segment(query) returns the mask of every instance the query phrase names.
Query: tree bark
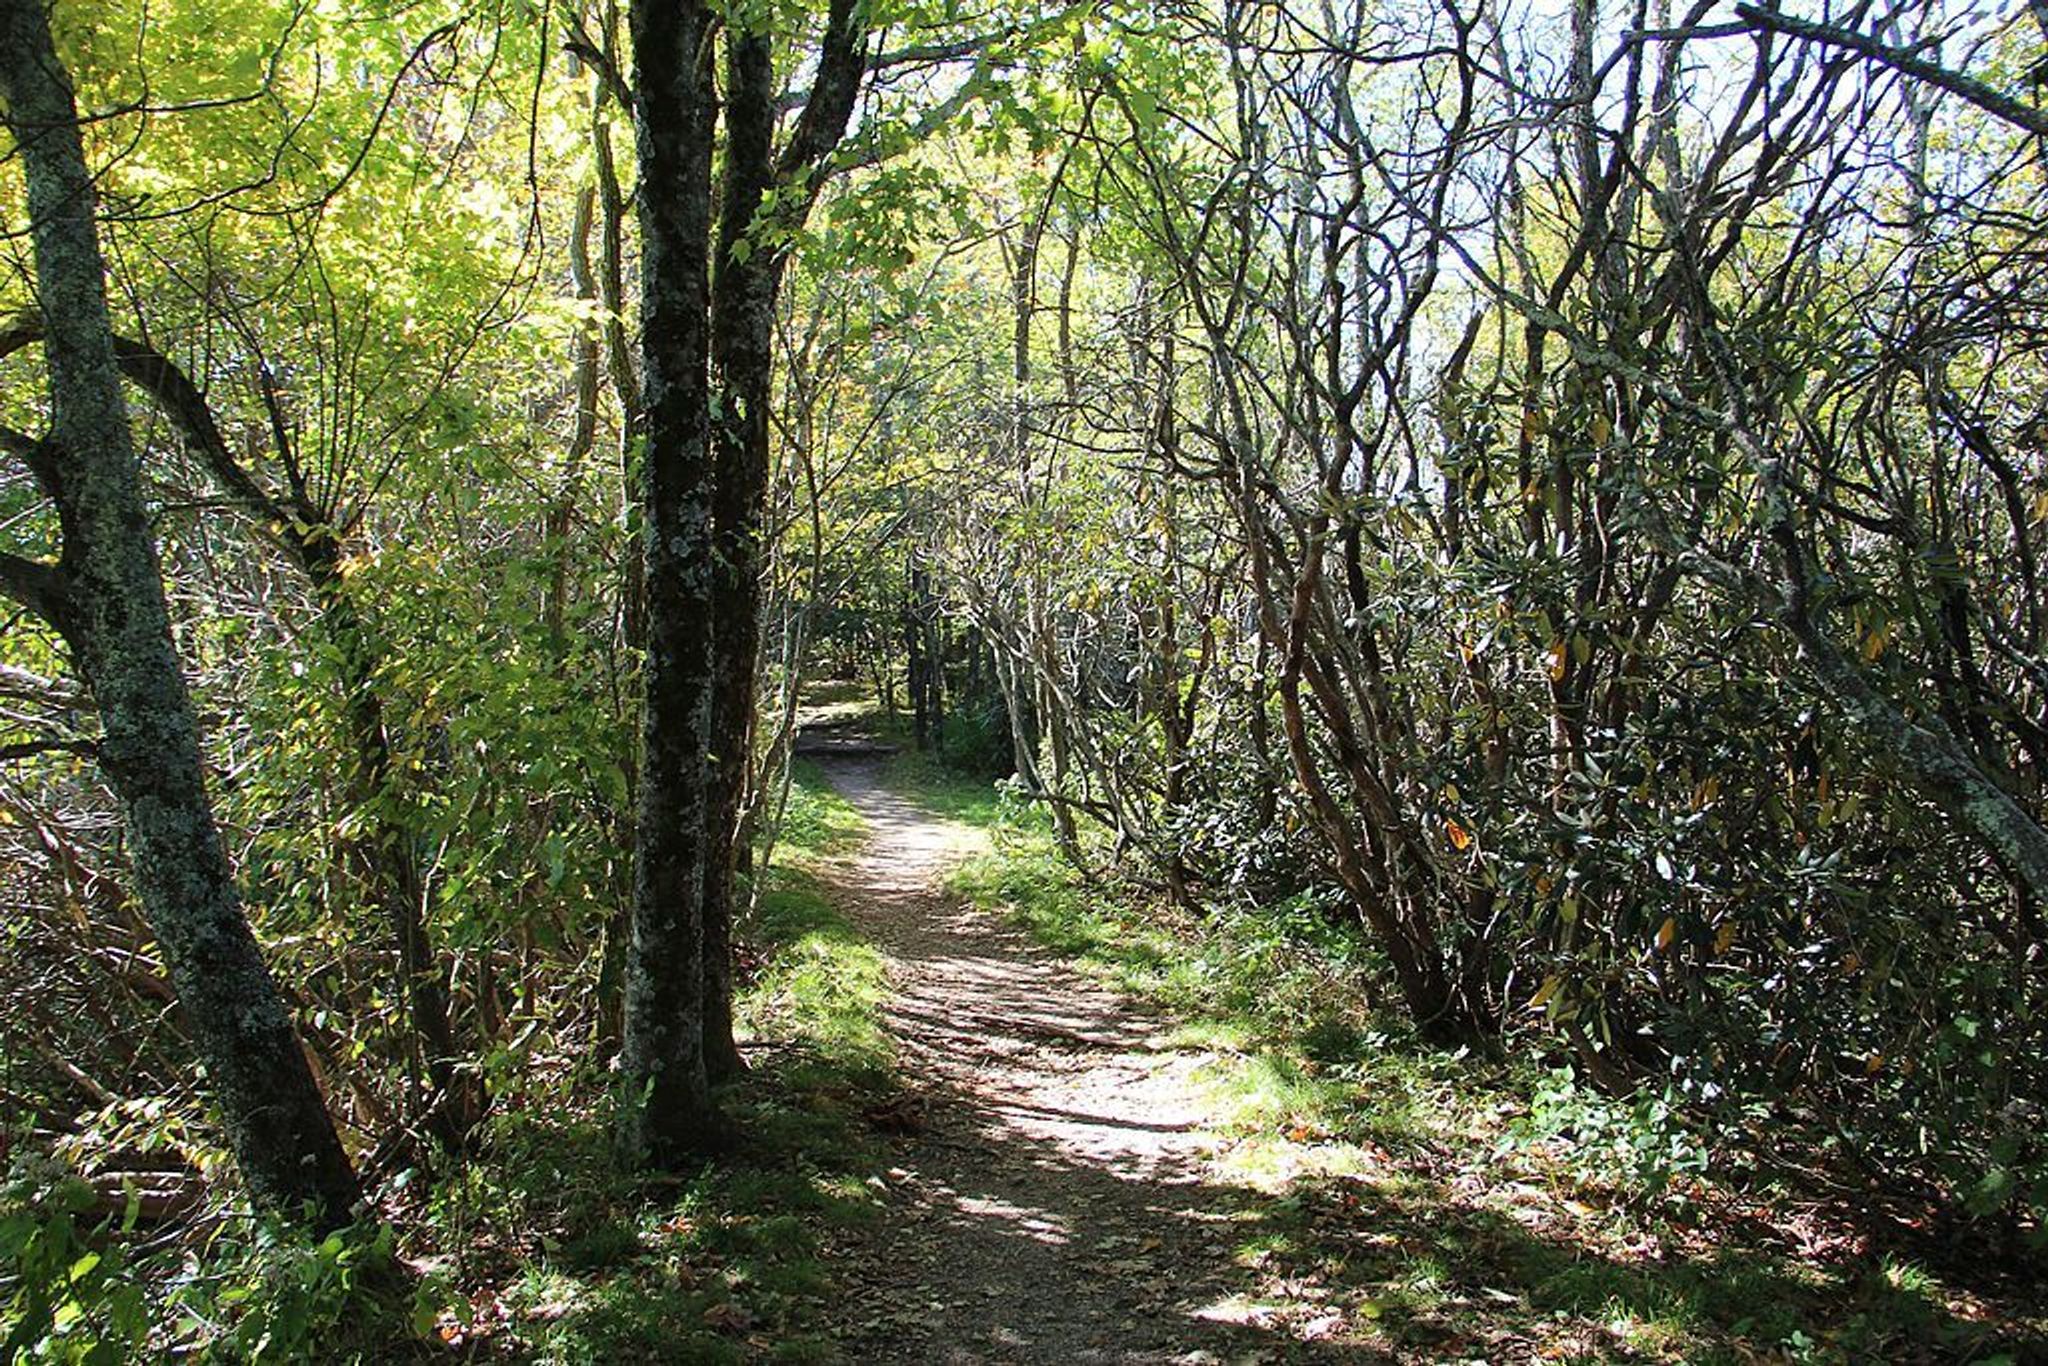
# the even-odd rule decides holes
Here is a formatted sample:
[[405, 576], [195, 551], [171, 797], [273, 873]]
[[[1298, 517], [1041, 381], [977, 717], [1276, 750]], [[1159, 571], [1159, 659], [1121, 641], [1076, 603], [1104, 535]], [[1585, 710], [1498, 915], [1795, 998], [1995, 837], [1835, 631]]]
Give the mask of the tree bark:
[[703, 1054], [702, 908], [710, 848], [707, 757], [712, 743], [714, 636], [713, 458], [709, 427], [707, 290], [711, 215], [711, 14], [703, 4], [634, 0], [630, 14], [636, 70], [634, 110], [640, 171], [638, 199], [642, 235], [641, 340], [645, 449], [641, 472], [647, 636], [630, 941], [625, 962], [620, 1142], [630, 1162], [663, 1166], [704, 1148], [716, 1130]]
[[[240, 1170], [258, 1206], [327, 1230], [348, 1223], [359, 1189], [278, 990], [246, 921], [206, 793], [197, 729], [175, 648], [108, 316], [91, 177], [85, 162], [74, 96], [39, 0], [0, 0], [0, 94], [22, 158], [43, 314], [52, 421], [39, 474], [57, 503], [62, 539], [60, 560], [28, 578], [28, 594], [67, 640], [98, 704], [104, 731], [100, 761], [123, 807], [138, 895], [152, 924]], [[20, 562], [9, 562], [6, 584], [15, 590]]]
[[716, 1131], [707, 1085], [741, 1067], [731, 1036], [730, 934], [737, 828], [749, 768], [759, 636], [759, 559], [768, 478], [772, 316], [790, 229], [802, 223], [823, 184], [825, 159], [842, 140], [865, 72], [866, 31], [858, 0], [833, 0], [827, 14], [810, 95], [781, 153], [774, 152], [773, 34], [727, 22], [724, 176], [717, 210], [716, 277], [713, 281], [711, 151], [717, 112], [712, 65], [715, 21], [707, 6], [636, 0], [632, 7], [640, 184], [648, 635], [632, 942], [628, 953], [623, 1068], [631, 1096], [623, 1135], [630, 1153], [656, 1163], [702, 1143]]
[[774, 148], [775, 102], [772, 32], [733, 26], [726, 38], [723, 169], [711, 302], [715, 549], [713, 607], [717, 630], [703, 914], [705, 1063], [714, 1081], [745, 1070], [732, 1034], [731, 933], [737, 870], [748, 854], [741, 842], [741, 819], [752, 770], [760, 646], [762, 547], [771, 461], [769, 411], [773, 398], [773, 320], [790, 234], [805, 218], [822, 185], [825, 159], [843, 138], [864, 73], [865, 29], [855, 0], [833, 0], [820, 46], [815, 80], [803, 114], [779, 157]]
[[715, 275], [712, 288], [713, 384], [720, 401], [714, 424], [716, 479], [714, 500], [716, 611], [719, 623], [710, 779], [711, 796], [704, 906], [705, 984], [704, 1050], [713, 1080], [729, 1079], [745, 1069], [732, 1034], [731, 927], [735, 899], [738, 824], [751, 766], [759, 641], [761, 533], [770, 462], [768, 410], [772, 397], [772, 326], [780, 247], [764, 238], [759, 213], [772, 176], [773, 80], [771, 43], [767, 34], [737, 29], [727, 37], [724, 170]]

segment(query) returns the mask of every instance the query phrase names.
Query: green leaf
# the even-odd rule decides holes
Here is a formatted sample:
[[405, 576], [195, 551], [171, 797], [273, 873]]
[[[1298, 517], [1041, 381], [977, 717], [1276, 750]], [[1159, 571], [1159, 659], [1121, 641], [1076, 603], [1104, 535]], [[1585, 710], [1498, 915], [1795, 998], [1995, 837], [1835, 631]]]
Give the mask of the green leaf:
[[1160, 121], [1157, 97], [1153, 92], [1143, 89], [1133, 89], [1128, 96], [1128, 104], [1133, 120], [1140, 132], [1150, 133], [1158, 129]]

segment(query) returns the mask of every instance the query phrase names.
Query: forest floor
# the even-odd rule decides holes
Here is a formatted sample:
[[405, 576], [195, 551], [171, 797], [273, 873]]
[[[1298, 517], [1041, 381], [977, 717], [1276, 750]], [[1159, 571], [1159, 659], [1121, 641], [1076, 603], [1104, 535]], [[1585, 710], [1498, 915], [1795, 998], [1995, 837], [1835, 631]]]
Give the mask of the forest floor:
[[827, 1230], [817, 1252], [836, 1294], [808, 1326], [830, 1357], [893, 1363], [1682, 1362], [1973, 1362], [1993, 1366], [2048, 1358], [2048, 1320], [2034, 1281], [1998, 1259], [1960, 1277], [1933, 1271], [1866, 1219], [1769, 1184], [1727, 1184], [1721, 1154], [1659, 1161], [1677, 1173], [1646, 1195], [1624, 1169], [1651, 1143], [1618, 1119], [1477, 1059], [1417, 1052], [1358, 1014], [1358, 987], [1294, 940], [1256, 941], [1212, 918], [1192, 937], [1088, 883], [1058, 861], [1036, 817], [907, 756], [826, 759], [807, 780], [848, 809], [848, 837], [810, 868], [822, 893], [881, 962], [872, 1014], [891, 1052], [888, 1083], [862, 1101], [864, 1124], [886, 1143], [865, 1180], [871, 1211]]
[[1649, 1097], [1607, 1101], [1540, 1065], [1419, 1047], [1373, 1006], [1377, 965], [1312, 904], [1173, 911], [1095, 848], [1091, 875], [1061, 859], [1043, 811], [913, 753], [876, 754], [900, 738], [866, 717], [834, 717], [834, 736], [879, 742], [798, 765], [763, 896], [744, 924], [740, 1016], [751, 1073], [722, 1098], [746, 1146], [697, 1173], [648, 1181], [616, 1171], [603, 1115], [558, 1106], [505, 1117], [493, 1159], [433, 1210], [456, 1303], [439, 1318], [440, 1337], [480, 1359], [601, 1366], [616, 1362], [818, 1362], [1272, 1366], [1299, 1363], [2048, 1363], [2048, 1302], [2036, 1256], [1944, 1241], [1927, 1221], [1871, 1203], [1862, 1190], [1784, 1174], [1790, 1139], [1768, 1167], [1746, 1145], [1693, 1134]]
[[[836, 878], [847, 915], [884, 953], [891, 994], [883, 1010], [905, 1087], [874, 1120], [900, 1133], [881, 1218], [841, 1248], [850, 1290], [837, 1336], [850, 1358], [889, 1361], [1055, 1363], [1270, 1360], [1284, 1343], [1289, 1359], [1335, 1359], [1245, 1300], [1239, 1245], [1260, 1204], [1257, 1193], [1215, 1181], [1207, 1114], [1192, 1077], [1203, 1055], [1171, 1044], [1168, 1024], [1007, 925], [942, 892], [943, 875], [976, 836], [888, 790], [874, 761], [832, 761], [824, 771], [866, 822], [870, 837]], [[1319, 1331], [1328, 1335], [1341, 1318], [1324, 1312]], [[1312, 1340], [1319, 1326], [1291, 1325]]]

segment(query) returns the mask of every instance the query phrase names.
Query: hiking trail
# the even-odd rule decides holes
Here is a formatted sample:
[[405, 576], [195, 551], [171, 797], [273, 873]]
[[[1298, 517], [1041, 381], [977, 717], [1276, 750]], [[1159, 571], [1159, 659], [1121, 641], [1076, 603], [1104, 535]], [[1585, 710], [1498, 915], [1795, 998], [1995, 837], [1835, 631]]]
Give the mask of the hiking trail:
[[844, 910], [886, 957], [891, 989], [885, 1024], [897, 1042], [904, 1093], [875, 1118], [897, 1134], [879, 1221], [853, 1235], [838, 1254], [849, 1293], [835, 1331], [849, 1360], [948, 1363], [1215, 1363], [1338, 1360], [1335, 1345], [1302, 1340], [1335, 1330], [1335, 1316], [1294, 1305], [1286, 1320], [1242, 1298], [1249, 1274], [1236, 1258], [1261, 1193], [1217, 1181], [1196, 1077], [1203, 1055], [1170, 1046], [1168, 1023], [1032, 943], [1028, 935], [943, 893], [943, 876], [976, 836], [886, 789], [875, 761], [843, 757], [823, 764], [831, 782], [866, 821], [867, 838], [832, 874]]

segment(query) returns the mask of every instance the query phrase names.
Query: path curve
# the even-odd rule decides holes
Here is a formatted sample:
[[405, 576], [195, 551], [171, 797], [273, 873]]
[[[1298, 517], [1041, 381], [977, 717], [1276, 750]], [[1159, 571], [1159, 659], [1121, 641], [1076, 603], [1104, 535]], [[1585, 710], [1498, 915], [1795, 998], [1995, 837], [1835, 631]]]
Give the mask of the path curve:
[[880, 1219], [840, 1251], [849, 1295], [836, 1330], [847, 1359], [907, 1363], [1240, 1363], [1347, 1359], [1262, 1321], [1239, 1297], [1249, 1274], [1236, 1258], [1260, 1199], [1256, 1192], [1216, 1182], [1193, 1075], [1201, 1058], [1167, 1045], [1165, 1024], [998, 921], [941, 893], [942, 876], [973, 837], [884, 788], [874, 762], [827, 762], [830, 782], [866, 819], [868, 840], [835, 877], [848, 915], [886, 955], [893, 997], [886, 1010], [908, 1093], [877, 1118], [899, 1132]]

